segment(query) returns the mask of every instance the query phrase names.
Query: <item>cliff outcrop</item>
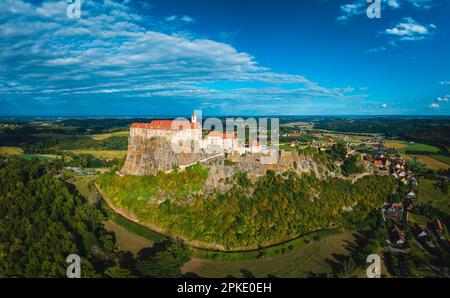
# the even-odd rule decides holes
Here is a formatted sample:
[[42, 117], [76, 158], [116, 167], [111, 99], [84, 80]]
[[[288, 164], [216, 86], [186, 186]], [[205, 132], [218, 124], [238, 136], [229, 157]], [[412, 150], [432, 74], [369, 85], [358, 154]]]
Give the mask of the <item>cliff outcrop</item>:
[[161, 171], [166, 172], [170, 171], [181, 166], [191, 164], [208, 157], [207, 153], [175, 153], [172, 149], [171, 144], [166, 138], [154, 138], [148, 139], [137, 137], [130, 137], [129, 140], [127, 156], [123, 167], [120, 174], [129, 175], [135, 175], [139, 176], [146, 175], [154, 175]]

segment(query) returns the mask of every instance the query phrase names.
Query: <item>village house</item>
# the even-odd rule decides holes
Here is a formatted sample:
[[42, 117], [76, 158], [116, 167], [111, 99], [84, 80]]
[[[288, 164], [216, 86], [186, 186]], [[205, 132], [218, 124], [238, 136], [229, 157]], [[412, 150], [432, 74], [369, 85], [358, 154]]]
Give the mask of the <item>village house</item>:
[[392, 204], [385, 205], [383, 209], [382, 210], [382, 214], [385, 221], [387, 220], [394, 221], [399, 221], [402, 219], [404, 207], [403, 209], [403, 203], [390, 203]]
[[390, 162], [388, 158], [382, 157], [384, 158], [379, 158], [374, 160], [374, 165], [379, 168], [387, 170], [389, 168], [390, 164]]

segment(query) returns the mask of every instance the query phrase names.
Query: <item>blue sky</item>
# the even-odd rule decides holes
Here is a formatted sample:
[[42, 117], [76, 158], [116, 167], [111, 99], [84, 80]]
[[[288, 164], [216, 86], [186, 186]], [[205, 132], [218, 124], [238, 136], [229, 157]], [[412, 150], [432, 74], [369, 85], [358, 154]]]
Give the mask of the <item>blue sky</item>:
[[81, 19], [71, 19], [66, 16], [67, 2], [62, 0], [53, 1], [1, 0], [0, 8], [0, 115], [185, 115], [198, 108], [209, 115], [449, 115], [450, 85], [450, 0], [382, 0], [381, 19], [369, 19], [366, 14], [368, 3], [364, 0], [322, 0], [312, 1], [284, 0], [273, 1], [255, 0], [202, 0], [104, 1], [82, 0]]

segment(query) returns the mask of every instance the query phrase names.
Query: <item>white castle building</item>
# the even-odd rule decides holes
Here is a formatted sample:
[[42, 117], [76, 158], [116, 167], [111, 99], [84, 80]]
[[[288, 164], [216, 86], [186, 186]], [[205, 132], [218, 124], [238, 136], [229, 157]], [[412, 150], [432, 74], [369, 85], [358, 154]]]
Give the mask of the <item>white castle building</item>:
[[130, 136], [148, 139], [156, 137], [161, 137], [165, 138], [169, 141], [175, 140], [180, 142], [187, 141], [198, 141], [200, 148], [215, 151], [222, 151], [228, 153], [236, 152], [241, 154], [246, 153], [258, 153], [262, 151], [262, 147], [257, 140], [251, 141], [248, 147], [239, 144], [237, 134], [235, 133], [224, 133], [216, 131], [210, 131], [207, 136], [202, 139], [202, 124], [197, 122], [197, 117], [194, 112], [191, 117], [191, 121], [185, 120], [154, 120], [149, 123], [132, 123], [130, 130]]

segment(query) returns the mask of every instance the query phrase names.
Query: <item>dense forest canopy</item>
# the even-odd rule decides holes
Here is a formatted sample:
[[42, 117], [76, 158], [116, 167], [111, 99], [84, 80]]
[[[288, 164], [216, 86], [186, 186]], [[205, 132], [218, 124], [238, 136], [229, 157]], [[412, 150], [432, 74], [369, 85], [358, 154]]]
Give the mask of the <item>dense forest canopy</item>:
[[190, 252], [186, 247], [167, 241], [157, 244], [153, 247], [142, 249], [136, 258], [128, 252], [119, 251], [115, 245], [115, 234], [105, 231], [103, 224], [107, 214], [100, 207], [92, 205], [79, 195], [74, 186], [54, 176], [60, 169], [57, 163], [42, 161], [0, 157], [0, 277], [65, 277], [68, 264], [65, 259], [72, 253], [81, 256], [81, 277], [172, 277], [181, 276], [180, 266], [189, 259]]
[[85, 257], [82, 264], [84, 276], [97, 276], [112, 263], [114, 248], [113, 236], [107, 233], [103, 228], [102, 221], [104, 217], [100, 212], [86, 203], [63, 181], [54, 178], [55, 170], [50, 163], [11, 158], [1, 159], [0, 176], [0, 276], [32, 276], [36, 277], [65, 276], [66, 272], [66, 257], [70, 254], [78, 254]]

